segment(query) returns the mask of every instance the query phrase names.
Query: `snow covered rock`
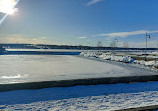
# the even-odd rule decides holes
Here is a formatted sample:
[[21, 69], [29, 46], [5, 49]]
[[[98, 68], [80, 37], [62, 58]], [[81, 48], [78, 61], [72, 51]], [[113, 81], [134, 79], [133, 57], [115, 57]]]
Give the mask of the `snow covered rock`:
[[93, 57], [98, 58], [99, 56], [99, 54], [98, 53], [90, 52], [81, 52], [80, 55], [82, 56], [89, 57]]
[[93, 57], [102, 59], [106, 60], [110, 60], [120, 62], [128, 63], [132, 63], [134, 60], [134, 59], [128, 56], [120, 56], [110, 55], [106, 53], [102, 53], [102, 54], [95, 52], [82, 52], [80, 55], [87, 57]]
[[156, 64], [156, 61], [149, 61], [144, 63], [146, 64], [144, 65], [148, 66], [152, 66]]
[[135, 65], [136, 64], [145, 65], [145, 61], [141, 60], [140, 61], [138, 60], [134, 60]]
[[110, 60], [111, 58], [111, 56], [109, 55], [107, 55], [103, 53], [104, 54], [97, 56], [100, 58], [106, 60]]

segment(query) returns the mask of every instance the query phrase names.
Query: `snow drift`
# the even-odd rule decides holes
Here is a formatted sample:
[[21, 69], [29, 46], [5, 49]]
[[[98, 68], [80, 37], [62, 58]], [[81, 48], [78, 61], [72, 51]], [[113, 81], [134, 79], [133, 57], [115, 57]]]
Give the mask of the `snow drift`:
[[117, 56], [114, 54], [107, 53], [95, 52], [81, 52], [80, 55], [83, 56], [87, 57], [98, 58], [104, 60], [108, 60], [120, 62], [126, 63], [130, 63], [134, 64], [141, 65], [148, 67], [150, 67], [156, 69], [158, 66], [158, 61], [155, 60], [151, 61], [136, 60], [135, 61], [132, 57], [128, 56], [118, 56], [117, 54]]

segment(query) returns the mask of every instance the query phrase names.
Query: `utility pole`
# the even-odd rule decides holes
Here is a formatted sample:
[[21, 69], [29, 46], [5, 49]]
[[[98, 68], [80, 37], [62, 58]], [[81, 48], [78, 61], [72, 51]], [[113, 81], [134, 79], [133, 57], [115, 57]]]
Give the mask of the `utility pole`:
[[147, 34], [147, 31], [146, 34], [146, 42], [145, 55], [145, 61], [147, 61], [147, 39], [149, 38], [150, 40], [150, 35]]

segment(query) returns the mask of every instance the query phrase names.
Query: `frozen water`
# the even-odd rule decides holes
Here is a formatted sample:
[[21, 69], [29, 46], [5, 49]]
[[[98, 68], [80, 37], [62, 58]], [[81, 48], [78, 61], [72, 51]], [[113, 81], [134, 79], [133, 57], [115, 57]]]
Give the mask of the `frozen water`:
[[8, 83], [26, 82], [35, 81], [40, 81], [59, 80], [75, 79], [86, 78], [102, 77], [113, 76], [118, 76], [118, 74], [125, 74], [125, 72], [130, 75], [130, 71], [126, 71], [128, 70], [122, 67], [109, 64], [100, 62], [94, 60], [90, 60], [73, 56], [69, 56], [43, 55], [7, 55], [9, 56], [4, 55], [0, 57], [0, 80], [1, 84]]
[[96, 60], [89, 59], [76, 56], [50, 55], [1, 55], [0, 58], [0, 84], [16, 83], [29, 82], [46, 81], [61, 80], [80, 79], [91, 78], [112, 77], [130, 76], [141, 75], [155, 75], [155, 73], [147, 71], [141, 70], [143, 69], [135, 68], [133, 71], [133, 67], [123, 66], [117, 64], [113, 64], [105, 62], [101, 62]]

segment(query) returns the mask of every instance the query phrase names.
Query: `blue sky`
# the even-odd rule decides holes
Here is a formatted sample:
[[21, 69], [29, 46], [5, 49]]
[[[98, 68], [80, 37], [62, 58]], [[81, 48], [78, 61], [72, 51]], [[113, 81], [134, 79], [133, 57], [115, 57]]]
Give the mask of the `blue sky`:
[[[18, 10], [17, 12], [7, 17], [0, 26], [0, 41], [5, 42], [16, 43], [17, 40], [20, 43], [42, 43], [55, 44], [86, 45], [91, 45], [95, 46], [98, 40], [102, 42], [104, 46], [108, 46], [114, 39], [118, 39], [117, 45], [121, 47], [124, 42], [128, 42], [130, 47], [144, 47], [145, 37], [145, 32], [148, 32], [151, 36], [148, 45], [150, 47], [158, 47], [158, 6], [157, 8], [158, 0], [21, 0], [16, 7]], [[5, 14], [1, 12], [0, 17], [1, 19]]]

